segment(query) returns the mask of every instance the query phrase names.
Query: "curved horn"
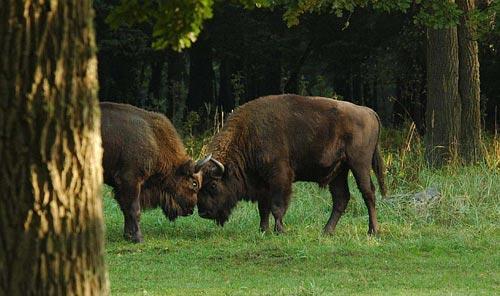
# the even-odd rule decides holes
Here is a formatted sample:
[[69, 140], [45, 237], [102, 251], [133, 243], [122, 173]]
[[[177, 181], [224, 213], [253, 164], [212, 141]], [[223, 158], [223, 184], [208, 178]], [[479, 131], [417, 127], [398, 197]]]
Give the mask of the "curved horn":
[[209, 159], [217, 166], [218, 170], [218, 172], [217, 173], [221, 175], [224, 173], [225, 169], [224, 165], [218, 161], [214, 158]]
[[211, 160], [212, 156], [212, 154], [209, 154], [204, 158], [196, 161], [194, 171], [195, 169], [195, 173], [199, 172], [203, 166]]

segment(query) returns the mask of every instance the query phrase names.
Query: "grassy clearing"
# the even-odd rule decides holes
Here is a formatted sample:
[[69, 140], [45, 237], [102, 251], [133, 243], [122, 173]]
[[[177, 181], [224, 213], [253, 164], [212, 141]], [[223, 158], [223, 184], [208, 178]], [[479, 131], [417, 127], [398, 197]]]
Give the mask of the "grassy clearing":
[[[258, 213], [255, 204], [241, 202], [224, 229], [195, 215], [179, 219], [174, 223], [168, 222], [159, 210], [146, 211], [141, 218], [145, 243], [136, 246], [122, 240], [122, 215], [116, 202], [110, 198], [109, 188], [105, 190], [106, 250], [112, 293], [116, 295], [328, 295], [333, 294], [390, 295], [492, 295], [500, 292], [500, 226], [500, 173], [498, 167], [498, 140], [488, 144], [489, 161], [477, 166], [461, 167], [452, 165], [440, 170], [430, 170], [424, 166], [420, 149], [412, 151], [403, 144], [390, 144], [401, 149], [386, 149], [385, 155], [389, 165], [388, 170], [389, 198], [378, 200], [377, 208], [381, 232], [376, 238], [367, 236], [367, 211], [352, 178], [350, 185], [352, 197], [347, 212], [342, 218], [334, 235], [327, 238], [321, 235], [321, 230], [330, 213], [331, 199], [329, 193], [313, 184], [297, 183], [294, 187], [294, 196], [285, 220], [287, 231], [285, 235], [261, 234], [258, 230]], [[438, 188], [441, 197], [425, 202], [414, 202], [414, 193], [430, 187]]]

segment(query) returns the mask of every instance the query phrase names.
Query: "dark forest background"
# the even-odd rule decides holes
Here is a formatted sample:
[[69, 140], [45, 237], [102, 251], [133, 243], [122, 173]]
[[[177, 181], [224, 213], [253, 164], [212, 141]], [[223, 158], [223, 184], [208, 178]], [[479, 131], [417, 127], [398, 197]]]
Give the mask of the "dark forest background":
[[[413, 13], [385, 13], [367, 9], [358, 9], [341, 17], [330, 14], [312, 14], [303, 16], [299, 25], [288, 28], [283, 20], [283, 10], [245, 9], [240, 6], [228, 4], [215, 5], [213, 18], [205, 22], [201, 34], [191, 48], [179, 53], [170, 49], [152, 50], [152, 26], [145, 24], [111, 29], [105, 20], [118, 1], [94, 1], [99, 67], [100, 100], [127, 103], [166, 114], [181, 131], [202, 131], [221, 119], [221, 110], [226, 114], [239, 105], [260, 96], [283, 93], [294, 93], [338, 98], [371, 107], [377, 111], [386, 127], [398, 127], [408, 122], [414, 122], [420, 134], [425, 133], [426, 77], [426, 61], [425, 28], [415, 24]], [[482, 126], [486, 129], [494, 132], [497, 128], [500, 97], [500, 36], [493, 34], [479, 39]]]

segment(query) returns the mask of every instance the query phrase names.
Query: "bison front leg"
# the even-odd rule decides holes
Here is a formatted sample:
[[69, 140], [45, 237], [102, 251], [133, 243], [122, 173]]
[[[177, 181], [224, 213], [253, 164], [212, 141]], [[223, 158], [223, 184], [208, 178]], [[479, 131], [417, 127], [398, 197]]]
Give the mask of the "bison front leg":
[[269, 193], [271, 207], [271, 211], [275, 220], [275, 232], [279, 233], [283, 233], [285, 230], [283, 223], [283, 218], [287, 210], [289, 203], [292, 190], [293, 175], [293, 171], [289, 166], [288, 162], [282, 161], [277, 163], [269, 170], [274, 171], [274, 175], [269, 178], [269, 184], [271, 189]]
[[138, 243], [143, 241], [143, 239], [139, 224], [140, 222], [140, 183], [132, 185], [124, 185], [120, 186], [119, 193], [119, 200], [120, 206], [124, 216], [124, 238], [133, 242]]
[[291, 182], [284, 187], [278, 188], [281, 189], [271, 194], [271, 211], [275, 220], [275, 233], [284, 233], [285, 229], [283, 223], [283, 218], [287, 210], [289, 204], [291, 192]]
[[286, 232], [283, 224], [283, 217], [286, 212], [286, 210], [287, 208], [283, 206], [279, 206], [273, 205], [272, 208], [272, 212], [275, 219], [275, 227], [274, 229], [277, 234]]
[[271, 213], [270, 205], [268, 200], [263, 199], [258, 201], [258, 206], [260, 218], [260, 231], [265, 232], [269, 230], [269, 221], [270, 211]]

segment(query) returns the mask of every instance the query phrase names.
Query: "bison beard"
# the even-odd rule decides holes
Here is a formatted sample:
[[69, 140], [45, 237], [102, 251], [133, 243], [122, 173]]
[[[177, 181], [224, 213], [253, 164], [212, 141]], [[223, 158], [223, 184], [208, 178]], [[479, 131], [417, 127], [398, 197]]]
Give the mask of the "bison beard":
[[160, 206], [168, 219], [173, 220], [180, 216], [191, 215], [196, 204], [196, 197], [201, 181], [201, 166], [209, 160], [209, 156], [202, 161], [195, 163], [188, 157], [181, 140], [170, 121], [161, 114], [140, 109], [130, 105], [101, 102], [102, 119], [101, 128], [104, 152], [103, 160], [104, 176], [104, 182], [115, 188], [115, 197], [119, 204], [124, 216], [124, 237], [134, 242], [142, 242], [142, 235], [139, 225], [141, 208], [151, 208]]
[[[141, 208], [144, 209], [160, 207], [164, 213], [165, 217], [169, 219], [169, 221], [173, 221], [179, 216], [183, 216], [192, 214], [192, 211], [188, 210], [184, 213], [183, 208], [189, 207], [186, 205], [181, 206], [182, 202], [176, 202], [175, 195], [169, 193], [165, 190], [160, 190], [157, 184], [153, 186], [149, 184], [145, 184], [142, 189], [140, 198]], [[176, 198], [181, 201], [182, 201], [182, 198]]]
[[215, 220], [222, 226], [239, 200], [250, 200], [258, 203], [261, 230], [266, 231], [269, 227], [269, 215], [274, 215], [276, 232], [284, 232], [283, 219], [289, 204], [292, 183], [296, 181], [311, 181], [330, 188], [333, 202], [331, 215], [324, 229], [325, 234], [333, 232], [350, 199], [350, 195], [347, 180], [348, 172], [352, 171], [368, 210], [369, 222], [368, 233], [373, 234], [378, 231], [375, 206], [375, 188], [370, 178], [370, 170], [374, 169], [383, 196], [385, 195], [384, 168], [378, 145], [380, 122], [376, 113], [369, 108], [327, 98], [305, 97], [294, 95], [281, 95], [258, 98], [238, 108], [230, 117], [219, 134], [211, 141], [208, 150], [214, 157], [203, 169], [203, 185], [198, 195], [198, 212], [201, 217]]

